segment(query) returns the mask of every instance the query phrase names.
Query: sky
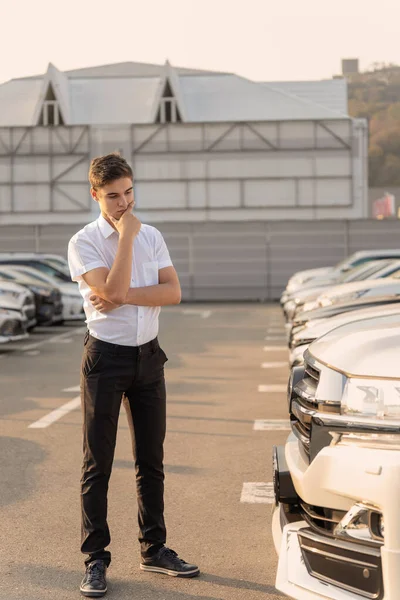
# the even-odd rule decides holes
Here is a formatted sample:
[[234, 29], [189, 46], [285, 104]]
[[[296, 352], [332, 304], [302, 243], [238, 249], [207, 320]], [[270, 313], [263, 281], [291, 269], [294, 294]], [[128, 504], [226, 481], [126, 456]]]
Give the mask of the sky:
[[168, 58], [172, 65], [230, 72], [258, 81], [326, 79], [341, 73], [341, 58], [359, 58], [361, 70], [365, 70], [374, 62], [400, 63], [400, 46], [398, 39], [400, 4], [397, 0], [382, 0], [378, 3], [361, 0], [247, 0], [131, 0], [34, 0], [15, 0], [2, 9], [0, 44], [0, 82], [45, 72], [50, 61], [61, 70], [129, 61], [163, 64]]

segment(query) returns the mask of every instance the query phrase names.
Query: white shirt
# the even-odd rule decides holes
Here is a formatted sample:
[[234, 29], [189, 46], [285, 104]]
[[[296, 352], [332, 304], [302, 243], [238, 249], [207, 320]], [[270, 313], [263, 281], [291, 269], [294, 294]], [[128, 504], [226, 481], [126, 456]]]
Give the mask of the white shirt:
[[[93, 293], [82, 277], [84, 273], [99, 267], [111, 269], [117, 252], [119, 234], [101, 215], [97, 220], [87, 225], [71, 238], [68, 248], [68, 260], [72, 280], [78, 282], [80, 292], [84, 300], [84, 308], [89, 334], [101, 340], [120, 345], [137, 346], [147, 343], [158, 335], [160, 307], [151, 307], [131, 305], [124, 305], [107, 313], [98, 312], [89, 301], [89, 296]], [[159, 281], [159, 270], [172, 265], [168, 250], [162, 235], [157, 229], [149, 225], [143, 224], [133, 243], [133, 255], [130, 288], [158, 285]]]

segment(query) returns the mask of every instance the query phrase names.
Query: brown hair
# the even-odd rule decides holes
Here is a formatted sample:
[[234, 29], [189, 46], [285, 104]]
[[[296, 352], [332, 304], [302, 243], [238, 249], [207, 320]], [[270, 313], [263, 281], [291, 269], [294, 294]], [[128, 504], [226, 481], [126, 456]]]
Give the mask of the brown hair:
[[117, 152], [115, 152], [107, 155], [95, 158], [91, 162], [89, 173], [89, 180], [91, 187], [95, 190], [104, 186], [111, 182], [124, 177], [129, 177], [133, 180], [133, 171], [125, 159]]

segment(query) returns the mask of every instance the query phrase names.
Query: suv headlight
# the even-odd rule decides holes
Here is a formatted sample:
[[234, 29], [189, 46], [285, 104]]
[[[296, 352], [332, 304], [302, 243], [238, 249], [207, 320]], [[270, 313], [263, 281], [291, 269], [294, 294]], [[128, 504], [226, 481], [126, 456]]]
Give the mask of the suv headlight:
[[333, 305], [333, 304], [350, 302], [362, 296], [367, 291], [363, 290], [361, 291], [353, 292], [341, 295], [331, 296], [321, 296], [319, 303], [320, 307], [325, 307]]
[[349, 378], [346, 383], [342, 399], [341, 408], [343, 414], [355, 415], [379, 418], [384, 419], [400, 419], [400, 380], [389, 380]]
[[29, 287], [30, 291], [31, 291], [44, 297], [50, 297], [51, 293], [47, 290], [38, 286], [33, 285]]

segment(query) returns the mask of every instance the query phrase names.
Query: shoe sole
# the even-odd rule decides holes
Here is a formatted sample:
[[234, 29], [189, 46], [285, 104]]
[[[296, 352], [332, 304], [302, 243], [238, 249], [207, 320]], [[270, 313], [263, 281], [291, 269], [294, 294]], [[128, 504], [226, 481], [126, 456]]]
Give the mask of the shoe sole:
[[107, 591], [107, 587], [105, 590], [99, 591], [91, 591], [83, 590], [81, 587], [80, 590], [81, 595], [85, 596], [86, 597], [97, 597], [95, 598], [101, 597], [105, 595]]
[[155, 567], [147, 565], [140, 564], [140, 570], [158, 573], [165, 574], [170, 576], [177, 577], [190, 578], [198, 576], [200, 574], [200, 570], [198, 569], [186, 572], [179, 572], [160, 567]]

